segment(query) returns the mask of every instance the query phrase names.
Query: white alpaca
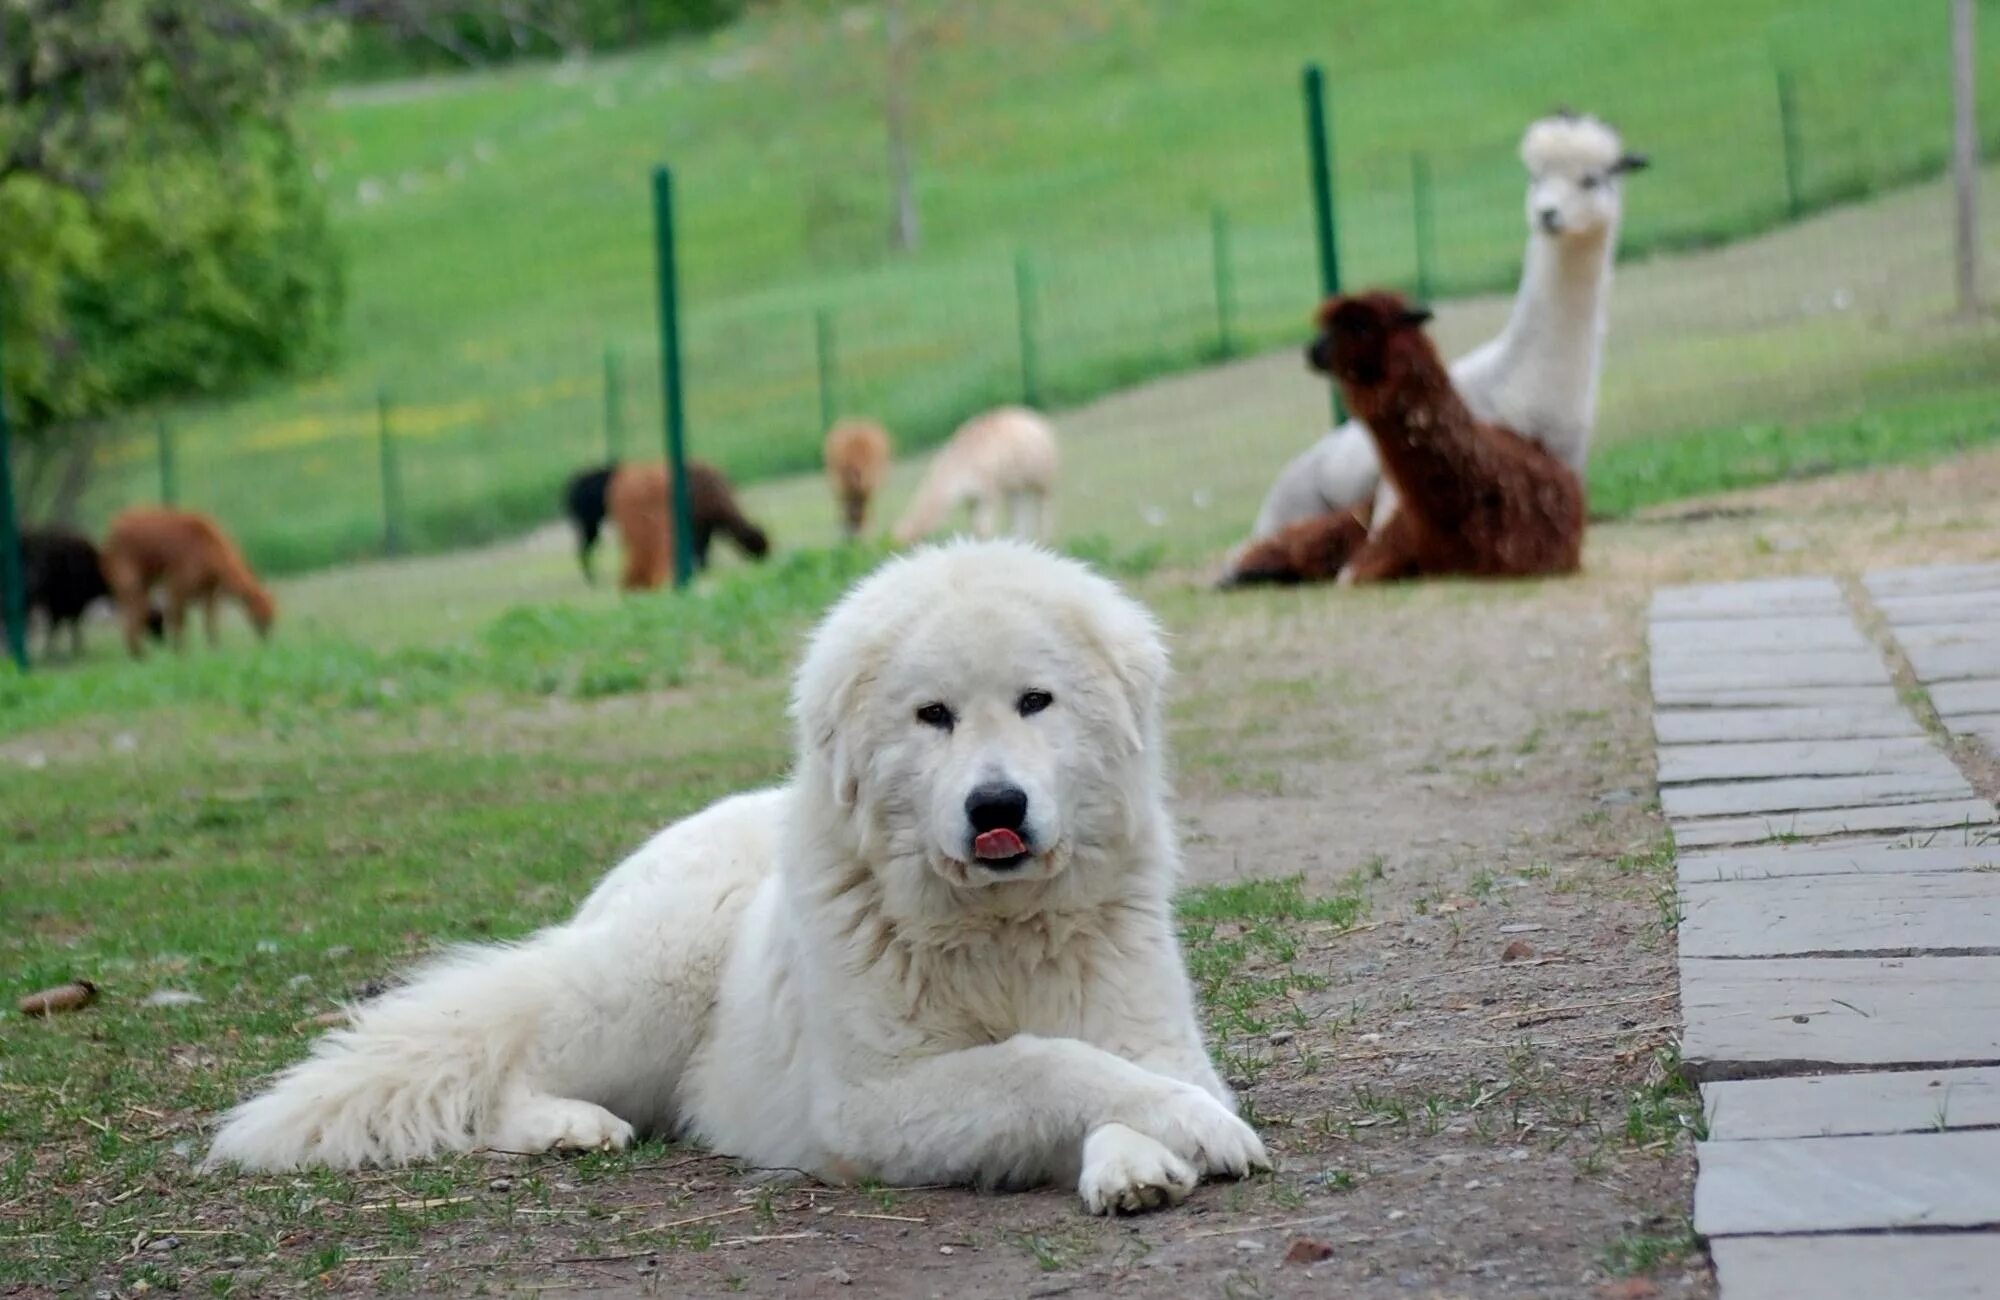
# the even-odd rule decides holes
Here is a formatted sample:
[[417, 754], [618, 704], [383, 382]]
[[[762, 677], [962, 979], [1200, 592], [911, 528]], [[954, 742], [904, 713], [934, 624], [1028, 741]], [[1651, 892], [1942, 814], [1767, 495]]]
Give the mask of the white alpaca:
[[[1626, 152], [1616, 131], [1595, 117], [1564, 112], [1531, 123], [1520, 145], [1521, 158], [1530, 175], [1526, 198], [1529, 233], [1522, 278], [1509, 320], [1501, 333], [1449, 367], [1454, 384], [1476, 417], [1534, 437], [1581, 476], [1586, 462], [1593, 426], [1621, 204], [1620, 177], [1647, 165], [1644, 157]], [[1373, 441], [1360, 421], [1350, 420], [1329, 433], [1286, 466], [1268, 492], [1254, 527], [1254, 541], [1305, 518], [1352, 508], [1376, 493], [1375, 526], [1379, 527], [1393, 507], [1393, 496], [1383, 480]]]
[[1054, 431], [1046, 419], [1025, 407], [1002, 407], [967, 420], [933, 457], [915, 496], [892, 532], [896, 543], [906, 545], [934, 534], [954, 510], [971, 503], [974, 534], [990, 538], [998, 532], [1003, 504], [1010, 507], [1012, 533], [1028, 540], [1046, 540], [1049, 529], [1048, 500], [1054, 490], [1059, 458]]

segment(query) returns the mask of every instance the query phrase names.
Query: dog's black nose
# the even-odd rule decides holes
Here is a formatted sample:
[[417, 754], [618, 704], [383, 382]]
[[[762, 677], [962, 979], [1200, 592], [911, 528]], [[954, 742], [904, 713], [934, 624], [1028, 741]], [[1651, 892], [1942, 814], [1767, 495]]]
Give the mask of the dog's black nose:
[[1008, 783], [991, 783], [978, 786], [967, 796], [965, 803], [966, 816], [975, 833], [997, 830], [1019, 831], [1027, 816], [1028, 796], [1021, 788]]
[[1544, 208], [1539, 211], [1538, 216], [1539, 223], [1545, 232], [1552, 235], [1560, 233], [1560, 215], [1557, 209], [1551, 208]]

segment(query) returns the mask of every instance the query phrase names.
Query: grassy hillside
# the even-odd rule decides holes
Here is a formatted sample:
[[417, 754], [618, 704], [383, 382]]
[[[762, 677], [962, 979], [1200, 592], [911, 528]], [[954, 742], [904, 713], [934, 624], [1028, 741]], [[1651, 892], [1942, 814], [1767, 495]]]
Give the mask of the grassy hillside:
[[[822, 404], [817, 340], [829, 341], [834, 406], [885, 416], [907, 447], [933, 440], [976, 405], [1021, 395], [1023, 287], [1038, 398], [1056, 405], [1143, 375], [1290, 339], [1313, 293], [1297, 81], [1304, 56], [1324, 61], [1333, 87], [1343, 257], [1348, 281], [1415, 281], [1412, 152], [1424, 152], [1434, 181], [1434, 293], [1509, 285], [1522, 239], [1514, 141], [1524, 120], [1560, 101], [1606, 113], [1659, 165], [1633, 188], [1626, 246], [1634, 252], [1721, 241], [1785, 220], [1791, 211], [1897, 184], [1936, 167], [1944, 151], [1944, 4], [1886, 7], [1867, 0], [1693, 0], [1613, 6], [1497, 0], [1238, 4], [1065, 3], [1062, 18], [1024, 21], [997, 4], [927, 55], [917, 85], [925, 250], [895, 259], [884, 252], [887, 199], [871, 72], [879, 39], [866, 9], [833, 20], [779, 13], [700, 40], [583, 67], [538, 67], [335, 93], [317, 117], [323, 176], [351, 255], [353, 307], [346, 360], [328, 379], [211, 409], [174, 412], [182, 500], [223, 514], [267, 565], [292, 568], [377, 549], [382, 534], [376, 393], [389, 394], [410, 545], [433, 548], [496, 534], [548, 515], [562, 473], [605, 449], [607, 351], [627, 447], [656, 446], [658, 413], [647, 167], [671, 159], [681, 186], [690, 411], [696, 449], [746, 478], [799, 468], [815, 459]], [[152, 430], [142, 425], [108, 451], [92, 513], [156, 494]], [[1772, 417], [1748, 388], [1734, 404], [1655, 402], [1635, 432], [1674, 432]], [[1781, 68], [1795, 109], [1795, 186], [1788, 186], [1779, 110]], [[1804, 393], [1783, 415], [1836, 414]], [[2000, 24], [1986, 22], [1986, 51], [2000, 51]]]

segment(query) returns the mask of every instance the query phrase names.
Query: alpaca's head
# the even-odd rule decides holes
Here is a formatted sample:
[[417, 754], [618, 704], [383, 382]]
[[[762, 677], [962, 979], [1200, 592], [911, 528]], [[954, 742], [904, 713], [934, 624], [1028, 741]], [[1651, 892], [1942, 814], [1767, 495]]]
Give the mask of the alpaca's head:
[[1599, 237], [1615, 228], [1620, 218], [1622, 176], [1646, 167], [1646, 157], [1626, 150], [1618, 133], [1597, 117], [1562, 111], [1532, 123], [1521, 141], [1520, 156], [1530, 175], [1525, 208], [1532, 232], [1557, 239]]
[[1422, 327], [1432, 316], [1428, 309], [1412, 305], [1394, 292], [1375, 291], [1353, 295], [1337, 295], [1324, 300], [1317, 313], [1319, 332], [1306, 351], [1310, 367], [1350, 385], [1366, 388], [1395, 382], [1422, 365], [1442, 367]]

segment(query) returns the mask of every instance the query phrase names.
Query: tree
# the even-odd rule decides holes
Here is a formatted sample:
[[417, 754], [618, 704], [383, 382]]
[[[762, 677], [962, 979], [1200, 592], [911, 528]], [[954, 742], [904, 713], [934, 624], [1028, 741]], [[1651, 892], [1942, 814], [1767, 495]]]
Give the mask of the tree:
[[[795, 52], [800, 63], [824, 79], [824, 92], [830, 95], [859, 92], [871, 98], [880, 115], [889, 195], [888, 246], [898, 252], [914, 252], [922, 243], [922, 216], [917, 181], [918, 154], [929, 100], [976, 101], [989, 86], [966, 68], [955, 68], [948, 82], [932, 73], [941, 53], [971, 47], [1010, 47], [1021, 60], [1037, 49], [1087, 33], [1100, 34], [1122, 19], [1143, 13], [1136, 0], [880, 0], [879, 11], [858, 7], [840, 9], [829, 22], [797, 25], [808, 46]], [[827, 58], [824, 45], [835, 41], [842, 47], [840, 57]]]
[[97, 422], [114, 412], [175, 395], [225, 391], [262, 375], [314, 364], [331, 354], [342, 298], [338, 257], [295, 125], [294, 109], [315, 60], [339, 29], [315, 24], [269, 0], [0, 0], [0, 248], [0, 330], [5, 330], [5, 385], [30, 453], [29, 493], [48, 475], [59, 498], [75, 496]]

